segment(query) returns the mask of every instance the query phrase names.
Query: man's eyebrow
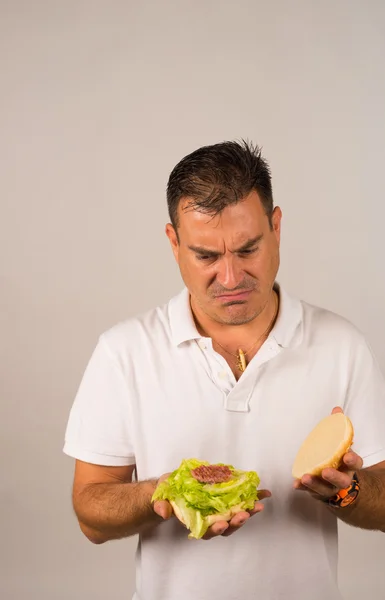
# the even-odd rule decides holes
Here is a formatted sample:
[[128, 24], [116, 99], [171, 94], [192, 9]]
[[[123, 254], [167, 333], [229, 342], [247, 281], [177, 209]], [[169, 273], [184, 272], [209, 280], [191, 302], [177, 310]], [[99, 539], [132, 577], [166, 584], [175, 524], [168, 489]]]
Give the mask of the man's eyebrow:
[[259, 235], [246, 241], [241, 247], [234, 251], [237, 252], [242, 252], [250, 249], [257, 245], [262, 239], [263, 237], [263, 233]]
[[219, 256], [220, 253], [216, 251], [210, 250], [200, 246], [189, 245], [188, 248], [198, 254], [206, 256], [214, 257]]
[[[199, 246], [189, 245], [188, 248], [197, 254], [202, 256], [215, 257], [219, 256], [221, 253], [217, 251], [212, 250]], [[263, 233], [257, 236], [248, 240], [239, 248], [233, 251], [236, 252], [243, 252], [252, 248], [258, 244], [263, 238]]]

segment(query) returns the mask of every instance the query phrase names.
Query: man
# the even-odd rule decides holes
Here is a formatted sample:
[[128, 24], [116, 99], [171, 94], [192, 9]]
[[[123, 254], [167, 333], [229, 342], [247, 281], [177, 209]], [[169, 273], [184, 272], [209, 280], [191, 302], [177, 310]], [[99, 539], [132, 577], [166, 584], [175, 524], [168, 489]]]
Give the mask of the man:
[[[85, 372], [69, 418], [64, 451], [76, 459], [73, 504], [82, 531], [94, 544], [139, 534], [136, 600], [251, 600], [260, 597], [269, 600], [300, 600], [304, 598], [337, 600], [337, 518], [361, 528], [385, 531], [385, 383], [363, 335], [343, 318], [289, 296], [277, 281], [282, 210], [274, 207], [270, 171], [259, 150], [250, 144], [228, 142], [201, 148], [181, 160], [170, 175], [167, 192], [170, 222], [165, 229], [186, 287], [166, 304], [114, 327], [101, 336]], [[214, 523], [204, 540], [190, 540], [167, 502], [152, 503], [151, 498], [159, 480], [178, 466], [184, 457], [211, 461], [229, 463], [241, 469], [258, 471], [263, 489], [253, 511], [239, 513], [229, 522]], [[343, 410], [351, 419], [355, 428], [354, 451], [347, 452], [341, 470], [325, 469], [320, 479], [308, 476], [294, 483], [290, 471], [299, 445], [315, 424], [333, 410]], [[352, 488], [360, 490], [351, 503], [341, 508], [337, 499]]]

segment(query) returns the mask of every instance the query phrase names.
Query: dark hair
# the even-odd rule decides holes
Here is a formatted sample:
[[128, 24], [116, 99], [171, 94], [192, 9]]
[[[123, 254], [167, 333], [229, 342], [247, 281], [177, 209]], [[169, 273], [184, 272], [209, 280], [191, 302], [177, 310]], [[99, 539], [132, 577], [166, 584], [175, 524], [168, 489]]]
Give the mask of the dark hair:
[[270, 168], [266, 161], [261, 155], [260, 148], [242, 140], [242, 142], [227, 141], [208, 146], [201, 147], [185, 157], [175, 166], [170, 175], [167, 186], [167, 201], [170, 220], [176, 230], [178, 226], [178, 207], [181, 200], [185, 198], [188, 202], [188, 207], [214, 216], [222, 212], [225, 207], [239, 202], [253, 190], [257, 191], [271, 226], [271, 218], [273, 210], [273, 197]]

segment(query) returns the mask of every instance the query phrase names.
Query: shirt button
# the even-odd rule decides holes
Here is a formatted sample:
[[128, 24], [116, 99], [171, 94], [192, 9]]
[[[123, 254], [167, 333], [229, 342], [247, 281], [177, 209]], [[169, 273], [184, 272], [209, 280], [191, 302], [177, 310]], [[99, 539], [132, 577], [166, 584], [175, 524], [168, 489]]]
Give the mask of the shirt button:
[[228, 373], [226, 371], [222, 371], [218, 373], [219, 378], [222, 379], [228, 379]]
[[206, 350], [206, 348], [207, 348], [205, 343], [202, 341], [200, 341], [198, 345], [199, 345], [199, 346], [202, 350]]

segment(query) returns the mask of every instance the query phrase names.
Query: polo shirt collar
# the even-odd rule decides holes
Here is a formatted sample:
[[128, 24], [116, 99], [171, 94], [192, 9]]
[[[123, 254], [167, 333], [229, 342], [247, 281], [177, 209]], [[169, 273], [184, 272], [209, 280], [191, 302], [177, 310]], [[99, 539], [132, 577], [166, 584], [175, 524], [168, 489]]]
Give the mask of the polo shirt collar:
[[190, 306], [190, 295], [188, 290], [185, 286], [180, 293], [172, 298], [169, 303], [169, 319], [173, 343], [177, 346], [185, 342], [201, 338], [201, 336], [197, 330]]
[[[302, 304], [300, 300], [289, 295], [281, 285], [276, 282], [275, 289], [279, 292], [280, 298], [280, 304], [279, 313], [274, 327], [271, 332], [270, 337], [274, 338], [277, 344], [284, 348], [288, 347], [293, 343], [294, 336], [299, 343], [301, 336], [294, 335], [297, 333], [301, 334], [302, 330], [303, 312]], [[175, 345], [178, 346], [186, 342], [202, 338], [197, 329], [191, 310], [190, 301], [190, 297], [188, 289], [185, 286], [180, 293], [172, 298], [169, 303], [169, 320], [171, 331], [172, 340]]]
[[286, 290], [278, 283], [276, 282], [274, 286], [280, 297], [279, 313], [275, 325], [271, 332], [271, 337], [273, 337], [279, 346], [286, 348], [294, 344], [294, 340], [298, 344], [302, 338], [303, 312], [303, 307], [300, 300], [288, 294]]

